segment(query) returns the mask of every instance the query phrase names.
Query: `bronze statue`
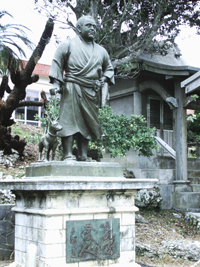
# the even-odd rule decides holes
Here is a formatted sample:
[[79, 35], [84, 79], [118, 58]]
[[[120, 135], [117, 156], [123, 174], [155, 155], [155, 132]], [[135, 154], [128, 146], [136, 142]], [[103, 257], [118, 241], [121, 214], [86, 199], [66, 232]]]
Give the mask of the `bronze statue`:
[[75, 138], [76, 139], [78, 150], [78, 155], [77, 160], [82, 161], [87, 160], [87, 155], [88, 143], [93, 134], [97, 139], [101, 137], [102, 133], [98, 118], [98, 110], [101, 104], [101, 89], [105, 82], [112, 84], [114, 83], [114, 72], [107, 51], [102, 47], [94, 42], [94, 39], [96, 31], [96, 24], [94, 18], [90, 16], [82, 16], [77, 22], [76, 28], [77, 30], [77, 36], [72, 39], [65, 39], [58, 47], [53, 58], [49, 77], [53, 86], [49, 93], [53, 94], [58, 91], [61, 95], [59, 122], [63, 128], [58, 134], [61, 138], [63, 149], [63, 160], [76, 160], [76, 157], [72, 154], [72, 149]]
[[57, 120], [51, 120], [49, 124], [48, 131], [46, 128], [46, 131], [42, 137], [41, 138], [39, 144], [39, 152], [38, 161], [42, 161], [42, 152], [44, 148], [45, 150], [44, 161], [49, 161], [49, 157], [51, 150], [52, 152], [52, 160], [54, 160], [55, 156], [55, 152], [58, 145], [57, 134], [58, 131], [62, 130], [62, 127]]

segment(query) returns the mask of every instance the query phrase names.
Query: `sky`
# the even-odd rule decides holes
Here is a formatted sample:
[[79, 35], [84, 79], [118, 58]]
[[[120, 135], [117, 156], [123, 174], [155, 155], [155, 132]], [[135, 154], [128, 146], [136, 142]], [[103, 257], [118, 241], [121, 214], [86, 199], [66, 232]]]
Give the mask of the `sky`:
[[[2, 0], [1, 6], [1, 10], [5, 10], [9, 12], [14, 18], [9, 18], [9, 23], [13, 23], [20, 24], [24, 25], [32, 31], [27, 33], [28, 38], [33, 42], [37, 44], [40, 38], [46, 24], [47, 18], [39, 14], [34, 8], [34, 0]], [[176, 42], [181, 50], [182, 56], [184, 60], [188, 65], [200, 68], [200, 35], [197, 35], [195, 30], [188, 27], [182, 27], [182, 30], [179, 36], [177, 37]], [[54, 53], [56, 49], [55, 40], [56, 39], [52, 38], [50, 43], [46, 47], [44, 52], [39, 62], [43, 64], [50, 64]], [[60, 35], [61, 40], [64, 40], [68, 35], [72, 34], [66, 30], [60, 30], [55, 24], [54, 33]], [[28, 59], [31, 55], [31, 51], [27, 50], [26, 54]]]

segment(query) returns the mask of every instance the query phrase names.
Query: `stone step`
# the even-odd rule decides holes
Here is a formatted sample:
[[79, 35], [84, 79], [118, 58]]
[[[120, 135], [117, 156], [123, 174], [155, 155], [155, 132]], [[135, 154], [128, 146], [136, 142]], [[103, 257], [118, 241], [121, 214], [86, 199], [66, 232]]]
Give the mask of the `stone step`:
[[200, 184], [200, 177], [189, 177], [188, 175], [188, 179], [191, 183], [192, 184], [198, 184], [196, 185]]
[[200, 212], [200, 192], [174, 192], [173, 195], [173, 202], [174, 208], [178, 210], [185, 211]]
[[195, 192], [199, 192], [200, 194], [200, 184], [190, 184], [191, 188], [192, 186], [192, 191]]
[[200, 177], [200, 170], [198, 169], [199, 170], [192, 169], [188, 169], [188, 177], [194, 178], [192, 177], [196, 178]]
[[196, 169], [200, 169], [200, 160], [194, 159], [188, 159], [187, 163], [188, 161], [188, 169], [192, 169], [190, 170]]

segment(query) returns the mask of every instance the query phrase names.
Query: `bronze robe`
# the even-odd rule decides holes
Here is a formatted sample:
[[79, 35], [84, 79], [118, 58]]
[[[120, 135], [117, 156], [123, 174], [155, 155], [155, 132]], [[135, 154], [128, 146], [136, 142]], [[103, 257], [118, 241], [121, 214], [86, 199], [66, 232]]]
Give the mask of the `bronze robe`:
[[[60, 110], [59, 123], [64, 127], [58, 134], [58, 136], [63, 137], [74, 135], [76, 133], [81, 133], [86, 139], [90, 139], [93, 133], [97, 139], [101, 137], [102, 133], [98, 118], [99, 100], [99, 93], [95, 91], [95, 81], [99, 79], [99, 67], [102, 68], [103, 75], [109, 79], [111, 85], [114, 83], [114, 72], [107, 52], [104, 48], [94, 42], [93, 45], [92, 54], [90, 49], [88, 49], [87, 44], [78, 37], [71, 39], [67, 39], [61, 43], [57, 49], [53, 58], [49, 76], [51, 84], [55, 78], [63, 84], [62, 88], [63, 88], [61, 95]], [[63, 79], [64, 72], [65, 74]]]

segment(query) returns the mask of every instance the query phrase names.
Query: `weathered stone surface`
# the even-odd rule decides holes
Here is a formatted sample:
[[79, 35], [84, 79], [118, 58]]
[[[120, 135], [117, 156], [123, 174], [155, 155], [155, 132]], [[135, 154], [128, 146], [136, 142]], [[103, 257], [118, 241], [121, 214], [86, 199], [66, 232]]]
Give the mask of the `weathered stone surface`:
[[161, 184], [160, 187], [160, 193], [162, 197], [162, 209], [171, 209], [173, 205], [173, 198], [172, 198], [174, 190], [174, 185]]
[[150, 258], [158, 258], [162, 256], [163, 254], [161, 250], [159, 250], [155, 247], [149, 246], [151, 245], [143, 244], [136, 242], [136, 248], [135, 250], [137, 255], [139, 256], [143, 256], [145, 255], [149, 257]]
[[[16, 224], [15, 249], [15, 261], [25, 265], [26, 252], [27, 246], [30, 241], [37, 242], [38, 246], [39, 256], [45, 263], [49, 263], [53, 267], [57, 267], [59, 261], [66, 262], [65, 248], [66, 244], [65, 235], [66, 225], [66, 221], [81, 220], [90, 220], [114, 218], [120, 219], [120, 235], [121, 251], [120, 255], [129, 255], [129, 257], [121, 257], [115, 262], [108, 263], [108, 266], [122, 266], [123, 264], [127, 266], [136, 266], [134, 249], [135, 245], [135, 234], [134, 230], [135, 224], [135, 212], [139, 210], [134, 206], [134, 197], [138, 189], [145, 188], [153, 188], [158, 181], [155, 179], [127, 179], [123, 177], [122, 168], [117, 164], [96, 163], [92, 162], [73, 164], [60, 163], [54, 162], [54, 164], [50, 163], [44, 163], [31, 166], [33, 172], [37, 173], [37, 168], [41, 176], [37, 177], [26, 177], [25, 179], [15, 180], [0, 181], [1, 188], [11, 189], [16, 195], [16, 206], [14, 207]], [[51, 168], [54, 174], [63, 174], [59, 176], [52, 175], [43, 177], [42, 174], [42, 166], [47, 167], [47, 174]], [[81, 262], [79, 266], [92, 266], [91, 261], [86, 264]], [[41, 266], [41, 261], [38, 266]]]
[[5, 218], [6, 214], [6, 210], [5, 209], [1, 209], [0, 207], [0, 220], [3, 220]]
[[10, 259], [13, 259], [13, 248], [9, 250], [8, 248], [2, 249], [4, 248], [0, 248], [0, 260], [4, 260], [3, 261]]
[[141, 172], [141, 177], [149, 178], [153, 178], [158, 177], [158, 170], [154, 169], [142, 169]]
[[0, 235], [0, 244], [2, 244], [6, 243], [6, 237], [4, 235]]
[[13, 226], [10, 222], [6, 220], [2, 220], [1, 222], [0, 220], [0, 230], [1, 232], [4, 228], [4, 235], [6, 235], [12, 231], [13, 230]]
[[195, 211], [199, 212], [200, 210], [200, 192], [174, 192], [173, 195], [173, 199], [174, 207], [179, 210], [186, 211]]
[[[48, 191], [42, 194], [38, 191], [34, 191], [33, 195], [29, 192], [21, 191], [21, 196], [14, 209], [16, 213], [16, 221], [15, 254], [21, 264], [23, 264], [27, 246], [29, 240], [38, 243], [39, 257], [44, 259], [46, 263], [51, 259], [51, 267], [58, 266], [59, 259], [66, 260], [65, 252], [66, 236], [65, 232], [66, 228], [66, 221], [81, 220], [93, 220], [97, 218], [95, 215], [99, 214], [101, 217], [104, 213], [105, 219], [112, 218], [120, 218], [120, 231], [124, 234], [120, 234], [121, 252], [134, 252], [134, 212], [138, 210], [134, 205], [134, 190], [120, 191], [122, 190], [113, 190], [111, 199], [111, 191], [100, 190], [82, 191], [80, 190], [76, 192], [66, 191]], [[129, 261], [134, 264], [134, 258], [133, 257], [129, 259], [125, 258], [121, 261], [128, 267]], [[85, 266], [92, 266], [89, 261]], [[67, 208], [69, 201], [70, 203], [69, 208]], [[79, 266], [84, 265], [82, 262]], [[34, 194], [36, 198], [32, 198]], [[92, 203], [92, 207], [88, 204]], [[132, 201], [129, 200], [131, 196]], [[31, 197], [32, 201], [29, 203]], [[102, 201], [97, 201], [102, 199]]]
[[0, 260], [6, 260], [10, 259], [13, 254], [14, 246], [14, 212], [11, 211], [11, 208], [15, 205], [0, 205]]
[[138, 223], [144, 223], [148, 224], [150, 222], [144, 218], [144, 217], [137, 213], [135, 215], [135, 222]]
[[[15, 199], [15, 195], [11, 193], [13, 192], [10, 191], [10, 188], [6, 189], [8, 190], [4, 190], [0, 189], [0, 203], [9, 204], [14, 204]], [[1, 213], [0, 216], [1, 218]]]
[[12, 167], [16, 162], [19, 158], [19, 154], [16, 150], [12, 149], [12, 154], [8, 155], [4, 155], [3, 151], [0, 151], [0, 167], [1, 165], [4, 166]]
[[174, 173], [174, 169], [159, 169], [159, 181], [161, 184], [165, 184], [168, 185], [173, 183], [174, 177], [175, 176]]
[[164, 256], [165, 255], [169, 255], [175, 258], [182, 258], [186, 260], [196, 261], [200, 261], [200, 242], [198, 241], [177, 240], [170, 240], [168, 241], [163, 241], [162, 244], [159, 249], [156, 247], [151, 246], [146, 244], [143, 244], [136, 242], [136, 254], [139, 256], [147, 256], [150, 258], [159, 258]]
[[157, 183], [157, 179], [132, 179], [120, 178], [116, 179], [115, 177], [95, 177], [95, 179], [91, 177], [79, 177], [75, 179], [72, 177], [50, 177], [38, 178], [37, 177], [33, 178], [20, 180], [16, 180], [0, 181], [0, 188], [11, 189], [14, 194], [19, 190], [32, 191], [36, 190], [43, 191], [48, 191], [50, 190], [55, 191], [60, 190], [58, 191], [67, 190], [103, 190], [106, 188], [110, 190], [117, 189], [125, 190], [129, 189], [133, 189], [137, 190], [143, 188], [153, 188]]
[[136, 196], [135, 197], [135, 204], [137, 207], [144, 208], [144, 207], [151, 208], [159, 207], [160, 206], [162, 201], [162, 197], [161, 197], [159, 188], [155, 188], [150, 190], [145, 189], [139, 190]]
[[198, 261], [200, 258], [200, 243], [199, 241], [195, 241], [189, 242], [184, 240], [178, 241], [180, 240], [172, 240], [174, 241], [164, 242], [163, 243], [163, 249], [166, 250], [167, 250], [168, 254], [172, 256], [177, 258], [178, 257], [183, 258], [187, 260]]
[[79, 176], [98, 177], [123, 177], [123, 170], [121, 166], [117, 163], [89, 162], [78, 162], [74, 161], [64, 162], [56, 161], [58, 162], [48, 162], [36, 163], [32, 163], [31, 166], [26, 168], [26, 177], [43, 177], [48, 176], [52, 177], [52, 176], [56, 177], [63, 176], [65, 177], [68, 176], [81, 177]]

